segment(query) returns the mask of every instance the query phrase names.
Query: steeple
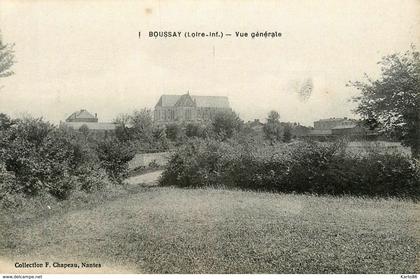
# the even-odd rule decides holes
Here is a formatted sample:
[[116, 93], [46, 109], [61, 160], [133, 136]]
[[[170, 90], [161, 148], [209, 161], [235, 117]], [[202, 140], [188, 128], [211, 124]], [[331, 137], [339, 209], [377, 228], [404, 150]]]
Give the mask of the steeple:
[[177, 102], [175, 104], [176, 107], [195, 107], [196, 105], [195, 101], [190, 95], [188, 90], [187, 93], [183, 95], [181, 95]]

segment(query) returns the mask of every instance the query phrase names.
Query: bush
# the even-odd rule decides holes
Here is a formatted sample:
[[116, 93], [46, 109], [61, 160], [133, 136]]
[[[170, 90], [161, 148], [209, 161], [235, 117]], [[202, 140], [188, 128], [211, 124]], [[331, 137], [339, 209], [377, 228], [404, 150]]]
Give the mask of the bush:
[[101, 168], [99, 160], [94, 148], [95, 143], [90, 141], [80, 132], [68, 129], [57, 128], [53, 125], [40, 119], [25, 118], [25, 119], [14, 120], [13, 125], [4, 130], [0, 131], [0, 155], [1, 161], [0, 181], [2, 194], [7, 192], [7, 196], [23, 194], [33, 196], [48, 193], [59, 199], [66, 199], [73, 189], [80, 189], [86, 191], [91, 191], [100, 187], [105, 177], [105, 173]]
[[170, 140], [174, 142], [178, 141], [181, 137], [182, 139], [183, 133], [182, 129], [178, 124], [174, 123], [170, 123], [172, 124], [167, 124], [165, 129], [166, 133], [166, 137]]
[[203, 186], [218, 183], [223, 180], [220, 176], [224, 174], [223, 167], [224, 169], [223, 163], [229, 161], [222, 158], [222, 157], [232, 153], [231, 147], [226, 143], [211, 139], [204, 140], [198, 139], [192, 139], [182, 146], [172, 155], [168, 164], [163, 173], [162, 184], [170, 185], [189, 186]]
[[345, 152], [345, 145], [341, 143], [318, 143], [302, 142], [261, 147], [251, 143], [223, 142], [212, 140], [194, 139], [173, 153], [167, 166], [163, 173], [161, 181], [161, 185], [178, 185], [184, 187], [199, 187], [216, 184], [222, 184], [227, 187], [284, 192], [342, 195], [393, 196], [419, 198], [420, 190], [420, 168], [417, 161], [398, 154], [387, 154], [371, 153], [365, 156], [352, 155]]
[[135, 154], [133, 147], [125, 143], [119, 141], [115, 139], [107, 139], [98, 143], [97, 147], [97, 151], [98, 155], [101, 165], [105, 170], [111, 180], [118, 183], [121, 183], [128, 173], [128, 162], [134, 158]]
[[217, 113], [211, 123], [212, 129], [215, 137], [222, 140], [226, 140], [232, 137], [234, 134], [240, 132], [243, 127], [243, 122], [235, 112], [231, 111], [222, 111]]
[[4, 164], [0, 162], [0, 202], [2, 206], [9, 206], [14, 203], [13, 196], [18, 192], [19, 192], [16, 184], [15, 177], [13, 173], [6, 170], [6, 168]]
[[65, 193], [70, 189], [69, 185], [61, 185], [64, 189], [58, 189], [60, 186], [60, 181], [71, 173], [71, 163], [74, 156], [74, 151], [71, 143], [64, 131], [57, 129], [52, 125], [39, 119], [24, 119], [17, 121], [16, 125], [3, 132], [0, 137], [0, 156], [3, 160], [6, 170], [12, 172], [15, 176], [17, 184], [21, 186], [20, 190], [26, 194], [36, 195], [39, 191], [46, 190], [59, 197], [64, 197]]

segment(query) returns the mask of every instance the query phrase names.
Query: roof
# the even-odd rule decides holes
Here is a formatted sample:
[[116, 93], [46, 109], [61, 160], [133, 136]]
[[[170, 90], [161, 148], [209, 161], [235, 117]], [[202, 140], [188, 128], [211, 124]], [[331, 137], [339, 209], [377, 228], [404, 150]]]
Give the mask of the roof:
[[73, 113], [65, 120], [80, 119], [95, 119], [97, 118], [86, 110], [84, 109], [80, 109], [82, 110]]
[[[196, 104], [197, 107], [205, 107], [226, 108], [230, 108], [228, 97], [224, 96], [201, 96], [191, 95], [191, 97]], [[183, 95], [162, 95], [158, 102], [156, 106], [169, 107], [174, 107], [178, 101], [181, 97], [187, 95], [185, 94]]]
[[196, 107], [196, 103], [194, 99], [188, 94], [183, 94], [185, 95], [180, 96], [175, 104], [175, 106], [180, 107]]
[[85, 125], [91, 130], [113, 130], [116, 128], [116, 124], [112, 123], [98, 122], [64, 122], [64, 123], [67, 127], [71, 127], [76, 130], [77, 130], [84, 125]]

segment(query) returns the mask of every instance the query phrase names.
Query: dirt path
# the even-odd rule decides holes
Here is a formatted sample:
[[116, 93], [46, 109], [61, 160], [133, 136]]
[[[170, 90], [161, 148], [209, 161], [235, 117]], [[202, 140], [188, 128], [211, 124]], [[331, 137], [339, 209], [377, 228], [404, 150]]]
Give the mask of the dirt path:
[[136, 176], [131, 177], [125, 180], [126, 183], [131, 184], [139, 184], [156, 185], [161, 174], [162, 174], [162, 170], [152, 172], [143, 174]]

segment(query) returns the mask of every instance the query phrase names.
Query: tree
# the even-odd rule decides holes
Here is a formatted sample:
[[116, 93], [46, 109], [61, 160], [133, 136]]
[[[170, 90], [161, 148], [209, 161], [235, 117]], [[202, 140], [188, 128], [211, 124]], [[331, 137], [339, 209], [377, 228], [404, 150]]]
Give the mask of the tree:
[[88, 137], [90, 131], [89, 127], [85, 124], [83, 124], [79, 129], [79, 131], [85, 136], [83, 137]]
[[166, 132], [164, 127], [155, 126], [152, 130], [152, 138], [149, 149], [156, 151], [160, 151], [167, 150], [168, 148], [168, 144]]
[[202, 132], [201, 130], [200, 132], [200, 126], [197, 124], [193, 123], [189, 123], [186, 125], [185, 132], [185, 133], [188, 138], [199, 137], [201, 136]]
[[151, 143], [153, 136], [153, 121], [152, 117], [151, 110], [146, 108], [140, 110], [136, 110], [131, 114], [122, 114], [118, 115], [114, 122], [116, 125], [116, 134], [117, 138], [121, 141], [130, 141], [135, 140], [140, 141], [147, 144]]
[[287, 122], [284, 126], [283, 139], [284, 142], [290, 142], [292, 138], [292, 128], [290, 124], [288, 123]]
[[402, 54], [398, 53], [386, 56], [378, 63], [381, 67], [381, 76], [375, 80], [365, 75], [366, 80], [351, 82], [347, 85], [357, 88], [362, 94], [352, 99], [359, 104], [355, 111], [359, 114], [367, 125], [378, 130], [387, 135], [394, 136], [401, 140], [404, 145], [411, 147], [413, 157], [420, 158], [420, 54], [413, 46], [410, 50]]
[[96, 148], [97, 152], [101, 165], [106, 171], [110, 179], [115, 182], [120, 183], [127, 177], [129, 168], [129, 161], [133, 159], [135, 155], [135, 152], [132, 146], [128, 144], [115, 139], [104, 139], [98, 143]]
[[281, 141], [282, 139], [282, 135], [283, 133], [280, 121], [280, 117], [279, 113], [275, 111], [271, 111], [268, 115], [267, 122], [264, 126], [263, 129], [266, 139], [270, 141], [272, 145], [275, 142]]
[[166, 125], [166, 137], [172, 141], [175, 142], [179, 139], [182, 133], [181, 127], [177, 124], [176, 123], [173, 123]]
[[232, 137], [236, 132], [238, 132], [242, 129], [243, 123], [243, 122], [236, 113], [235, 113], [231, 111], [227, 112], [220, 112], [216, 114], [212, 122], [212, 128], [216, 136], [220, 138], [221, 140], [225, 140]]
[[15, 122], [14, 120], [13, 120], [7, 115], [3, 113], [0, 113], [0, 131], [9, 129]]
[[129, 126], [130, 120], [131, 119], [130, 115], [126, 114], [121, 114], [117, 116], [117, 118], [113, 121], [116, 125], [115, 133], [117, 138], [117, 139], [123, 142], [129, 141], [131, 138]]
[[0, 35], [0, 78], [3, 77], [7, 77], [15, 73], [11, 70], [11, 69], [15, 62], [14, 52], [13, 47], [14, 49], [14, 44], [4, 44]]
[[152, 114], [150, 109], [144, 108], [142, 110], [138, 111], [136, 109], [130, 119], [131, 128], [133, 132], [133, 135], [135, 138], [145, 142], [151, 143], [153, 136], [153, 119]]

